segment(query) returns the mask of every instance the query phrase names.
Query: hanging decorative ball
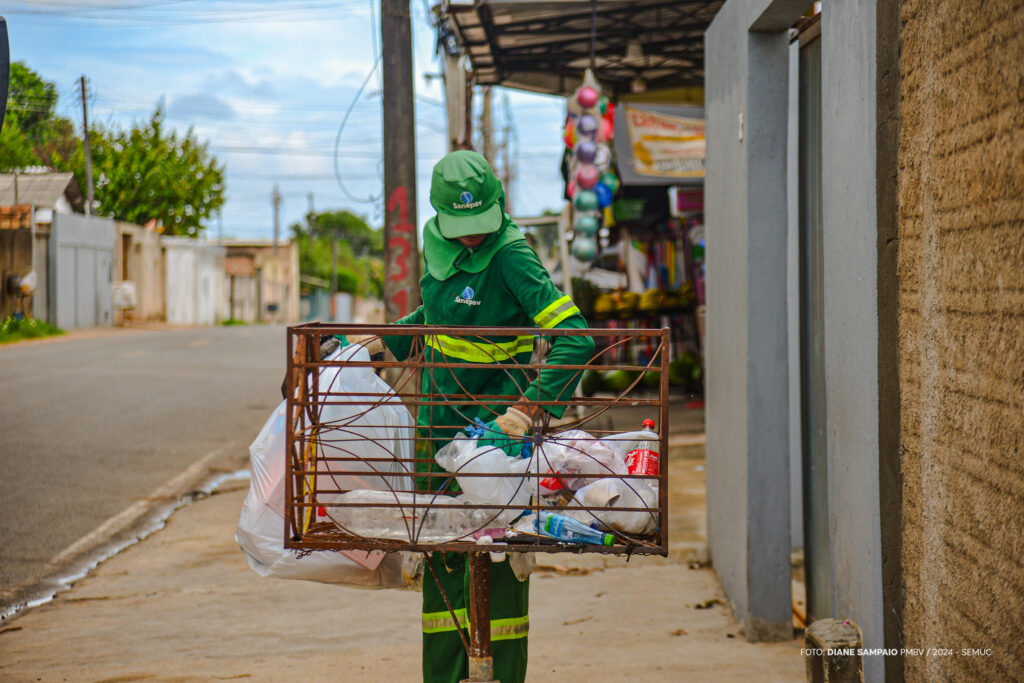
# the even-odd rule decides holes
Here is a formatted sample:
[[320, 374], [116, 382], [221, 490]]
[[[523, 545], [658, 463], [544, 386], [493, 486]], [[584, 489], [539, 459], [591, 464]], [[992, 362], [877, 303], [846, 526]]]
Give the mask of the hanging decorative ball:
[[576, 92], [576, 100], [583, 109], [590, 109], [597, 105], [600, 99], [600, 94], [598, 90], [590, 86], [581, 86]]
[[596, 147], [595, 157], [593, 163], [600, 171], [605, 172], [610, 168], [611, 160], [611, 151], [609, 145], [602, 143], [598, 143]]
[[600, 176], [600, 171], [592, 164], [580, 164], [576, 171], [575, 178], [579, 187], [585, 190], [589, 190], [595, 187]]
[[574, 232], [587, 237], [593, 237], [596, 233], [599, 227], [599, 222], [596, 216], [589, 214], [585, 214], [578, 217], [573, 226]]
[[591, 138], [595, 136], [598, 130], [598, 119], [590, 114], [584, 114], [579, 117], [576, 127], [578, 135]]
[[574, 179], [570, 179], [567, 184], [566, 190], [568, 197], [573, 198], [576, 194], [578, 190], [577, 184]]
[[569, 121], [564, 128], [563, 139], [567, 148], [572, 149], [574, 148], [576, 141], [576, 123], [573, 121]]
[[595, 143], [591, 140], [586, 138], [580, 141], [579, 141], [575, 148], [576, 157], [580, 162], [588, 164], [593, 162], [597, 151]]
[[576, 194], [574, 198], [574, 203], [577, 210], [582, 211], [595, 211], [598, 207], [598, 200], [596, 194], [591, 190], [584, 190], [580, 189]]
[[594, 186], [593, 190], [597, 197], [599, 208], [603, 209], [611, 205], [613, 198], [613, 194], [609, 187], [601, 183], [599, 183]]
[[607, 113], [609, 107], [610, 101], [608, 97], [602, 94], [598, 102], [598, 109], [599, 113], [603, 116]]
[[606, 186], [610, 190], [613, 195], [617, 192], [621, 183], [613, 171], [607, 171], [600, 176], [599, 183]]
[[599, 129], [597, 135], [597, 140], [601, 142], [606, 142], [614, 138], [614, 129], [613, 124], [608, 118], [601, 118], [599, 124]]
[[587, 237], [582, 235], [578, 235], [573, 239], [572, 246], [572, 253], [574, 257], [581, 261], [590, 262], [596, 258], [597, 248], [596, 241], [591, 237]]

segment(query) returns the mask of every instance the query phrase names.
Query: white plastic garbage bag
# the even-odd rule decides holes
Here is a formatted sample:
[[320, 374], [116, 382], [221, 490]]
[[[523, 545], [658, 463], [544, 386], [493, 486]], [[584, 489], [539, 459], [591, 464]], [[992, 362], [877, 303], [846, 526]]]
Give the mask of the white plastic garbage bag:
[[652, 533], [657, 529], [657, 517], [658, 495], [657, 490], [646, 480], [611, 478], [598, 479], [575, 492], [574, 499], [575, 504], [587, 507], [632, 508], [649, 508], [650, 512], [638, 511], [570, 510], [573, 517], [589, 525], [597, 519], [611, 529], [626, 533], [642, 535]]
[[491, 526], [502, 526], [521, 514], [521, 508], [529, 504], [531, 494], [535, 491], [535, 479], [523, 476], [507, 477], [458, 476], [470, 474], [515, 474], [522, 475], [530, 471], [536, 471], [535, 458], [512, 458], [500, 449], [492, 446], [477, 447], [477, 439], [460, 434], [436, 453], [435, 460], [446, 470], [455, 474], [458, 483], [468, 501], [480, 504], [514, 505], [517, 509], [493, 511], [495, 518]]
[[541, 472], [570, 473], [584, 475], [577, 478], [562, 478], [563, 485], [571, 490], [575, 490], [597, 479], [584, 476], [588, 474], [626, 474], [628, 470], [622, 452], [608, 442], [607, 437], [597, 438], [582, 430], [569, 430], [556, 433], [545, 439], [533, 457], [538, 461], [535, 465]]
[[[241, 512], [236, 540], [254, 571], [267, 577], [307, 580], [369, 588], [398, 587], [416, 588], [421, 577], [420, 556], [412, 553], [314, 552], [300, 558], [296, 552], [283, 548], [284, 516], [286, 403], [282, 402], [271, 415], [250, 447], [251, 484]], [[330, 435], [332, 441], [345, 440], [326, 447], [349, 454], [354, 458], [382, 457], [393, 453], [400, 458], [412, 458], [414, 422], [407, 409], [395, 397], [368, 410], [362, 397], [363, 405], [348, 404], [323, 406], [321, 421], [343, 429]], [[367, 473], [352, 475], [325, 475], [342, 488], [412, 489], [412, 480], [405, 464], [397, 461], [365, 463], [353, 460], [330, 464], [335, 469]], [[392, 389], [369, 368], [347, 366], [322, 370], [319, 379], [321, 389], [350, 393], [389, 393]], [[357, 345], [335, 351], [328, 359], [370, 360], [368, 353]]]

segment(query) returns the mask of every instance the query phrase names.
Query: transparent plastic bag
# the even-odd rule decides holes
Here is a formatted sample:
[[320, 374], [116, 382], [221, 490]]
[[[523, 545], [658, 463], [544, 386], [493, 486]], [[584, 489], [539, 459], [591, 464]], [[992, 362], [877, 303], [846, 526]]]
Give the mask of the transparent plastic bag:
[[[304, 556], [283, 547], [286, 425], [286, 403], [282, 402], [270, 416], [250, 447], [251, 482], [240, 516], [236, 540], [253, 570], [265, 577], [305, 580], [367, 588], [418, 588], [422, 573], [419, 554], [400, 552], [314, 552]], [[344, 443], [324, 446], [350, 454], [352, 458], [392, 456], [412, 458], [413, 418], [395, 396], [367, 410], [364, 399], [362, 405], [352, 404], [322, 406], [321, 421], [340, 428]], [[321, 474], [344, 488], [412, 489], [412, 481], [404, 462], [368, 463], [351, 460], [339, 463], [330, 463], [330, 468], [359, 472], [354, 475]], [[320, 371], [320, 388], [338, 392], [391, 393], [391, 388], [368, 367], [331, 367]], [[327, 359], [369, 360], [368, 352], [357, 346], [350, 346], [332, 353]]]
[[625, 533], [642, 535], [652, 533], [657, 529], [658, 491], [648, 480], [626, 480], [617, 478], [598, 479], [576, 491], [572, 505], [591, 507], [648, 508], [652, 512], [636, 511], [620, 511], [572, 510], [572, 506], [567, 509], [573, 517], [589, 525], [597, 520], [611, 529]]
[[561, 479], [564, 486], [574, 491], [598, 479], [585, 477], [589, 474], [626, 474], [628, 470], [623, 457], [623, 451], [608, 441], [607, 437], [597, 438], [582, 430], [569, 430], [553, 434], [544, 440], [534, 455], [537, 461], [535, 466], [544, 472], [551, 472], [563, 474], [580, 474], [580, 477], [566, 477]]
[[[531, 494], [534, 490], [532, 483], [535, 479], [523, 476], [513, 477], [458, 476], [468, 474], [523, 474], [536, 471], [535, 458], [513, 458], [500, 449], [492, 446], [478, 447], [477, 440], [460, 434], [451, 442], [440, 449], [435, 455], [435, 460], [447, 471], [454, 473], [467, 502], [482, 504], [507, 504], [521, 508], [529, 504]], [[521, 509], [493, 511], [492, 526], [501, 526], [521, 514]]]

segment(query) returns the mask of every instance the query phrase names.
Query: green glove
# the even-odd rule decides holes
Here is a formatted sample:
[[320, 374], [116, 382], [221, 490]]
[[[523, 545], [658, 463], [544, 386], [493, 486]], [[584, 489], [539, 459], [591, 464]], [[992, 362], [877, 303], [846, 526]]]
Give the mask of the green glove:
[[466, 430], [471, 436], [476, 436], [478, 448], [493, 447], [501, 450], [510, 457], [528, 457], [530, 453], [532, 444], [523, 438], [531, 426], [531, 420], [529, 416], [514, 407], [509, 407], [504, 414], [489, 423], [485, 423], [477, 417], [477, 425]]

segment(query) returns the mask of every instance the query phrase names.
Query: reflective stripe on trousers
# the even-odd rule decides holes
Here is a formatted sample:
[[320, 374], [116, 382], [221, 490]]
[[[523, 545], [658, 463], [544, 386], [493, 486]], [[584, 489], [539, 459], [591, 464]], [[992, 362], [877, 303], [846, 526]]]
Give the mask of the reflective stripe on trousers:
[[[525, 616], [491, 620], [491, 641], [508, 640], [527, 637], [529, 629], [529, 615]], [[422, 617], [422, 627], [425, 634], [457, 631], [451, 613], [447, 611], [424, 613]], [[470, 625], [466, 608], [454, 609], [455, 615], [463, 629], [468, 629]]]

